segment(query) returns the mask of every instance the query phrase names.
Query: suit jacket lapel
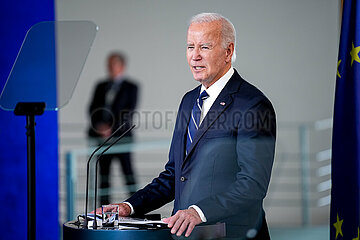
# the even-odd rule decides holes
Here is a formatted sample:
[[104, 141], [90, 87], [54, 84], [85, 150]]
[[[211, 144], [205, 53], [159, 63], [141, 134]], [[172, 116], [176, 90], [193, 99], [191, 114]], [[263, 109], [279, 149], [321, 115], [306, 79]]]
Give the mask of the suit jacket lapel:
[[[183, 164], [185, 163], [188, 158], [188, 157], [194, 149], [195, 146], [204, 134], [216, 120], [225, 109], [231, 104], [232, 100], [232, 99], [228, 94], [222, 93], [224, 94], [220, 94], [213, 104], [208, 113], [203, 120], [197, 132], [196, 133], [188, 153], [185, 157]], [[225, 96], [220, 96], [222, 95], [227, 95]]]
[[[203, 120], [195, 136], [191, 145], [188, 153], [185, 157], [182, 167], [183, 167], [188, 158], [194, 149], [197, 143], [202, 137], [205, 133], [214, 123], [219, 117], [231, 104], [233, 100], [231, 96], [232, 93], [237, 92], [242, 81], [242, 79], [239, 74], [235, 70], [234, 74], [221, 92], [211, 107], [209, 111]], [[191, 115], [191, 109], [190, 112]], [[188, 120], [189, 122], [189, 117]], [[185, 145], [185, 140], [184, 143]]]
[[184, 102], [184, 106], [180, 113], [178, 113], [183, 121], [184, 121], [182, 125], [181, 123], [181, 131], [182, 129], [181, 136], [181, 158], [179, 158], [183, 160], [185, 157], [186, 142], [187, 136], [187, 129], [190, 119], [193, 106], [200, 93], [201, 85], [199, 86], [193, 90], [192, 95], [187, 99], [190, 99], [186, 102]]

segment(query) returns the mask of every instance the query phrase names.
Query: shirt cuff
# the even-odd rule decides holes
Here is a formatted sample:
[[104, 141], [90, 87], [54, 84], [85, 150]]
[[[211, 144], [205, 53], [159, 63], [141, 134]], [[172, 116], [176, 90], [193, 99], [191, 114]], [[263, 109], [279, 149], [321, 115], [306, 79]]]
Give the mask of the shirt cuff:
[[128, 202], [122, 202], [128, 205], [131, 209], [131, 211], [130, 215], [131, 215], [135, 213], [134, 210], [133, 206]]
[[199, 207], [195, 205], [192, 205], [188, 208], [192, 208], [195, 209], [197, 213], [198, 213], [202, 221], [203, 222], [207, 222], [207, 220], [203, 212]]

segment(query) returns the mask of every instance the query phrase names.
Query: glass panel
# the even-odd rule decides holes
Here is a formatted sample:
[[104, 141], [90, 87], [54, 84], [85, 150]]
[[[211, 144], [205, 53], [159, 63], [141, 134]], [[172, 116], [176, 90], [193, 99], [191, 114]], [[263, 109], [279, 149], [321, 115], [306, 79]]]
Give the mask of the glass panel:
[[89, 21], [58, 21], [56, 22], [41, 22], [35, 25], [27, 32], [26, 36], [10, 74], [0, 97], [0, 107], [6, 110], [14, 110], [17, 102], [45, 102], [46, 106], [45, 110], [57, 110], [62, 107], [69, 101], [71, 97], [98, 29], [94, 23]]

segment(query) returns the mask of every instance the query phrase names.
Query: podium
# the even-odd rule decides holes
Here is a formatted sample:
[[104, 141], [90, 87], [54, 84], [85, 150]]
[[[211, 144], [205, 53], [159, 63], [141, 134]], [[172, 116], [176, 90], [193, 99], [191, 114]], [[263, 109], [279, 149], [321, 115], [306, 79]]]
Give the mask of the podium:
[[174, 240], [178, 240], [185, 239], [193, 240], [197, 239], [198, 240], [223, 239], [225, 236], [225, 223], [219, 223], [212, 225], [200, 225], [196, 226], [190, 236], [186, 238], [184, 236], [178, 237], [170, 233], [170, 229], [148, 230], [121, 230], [113, 229], [115, 230], [107, 229], [85, 229], [81, 226], [76, 225], [74, 221], [69, 221], [63, 225], [63, 240], [96, 240], [100, 239], [123, 240]]

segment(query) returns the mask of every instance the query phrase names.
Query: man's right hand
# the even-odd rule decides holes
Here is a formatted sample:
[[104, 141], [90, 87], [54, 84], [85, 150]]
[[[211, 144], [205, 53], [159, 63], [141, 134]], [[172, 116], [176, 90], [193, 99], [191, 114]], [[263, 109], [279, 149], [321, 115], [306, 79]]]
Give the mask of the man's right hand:
[[[118, 205], [119, 207], [119, 216], [122, 217], [126, 217], [130, 215], [131, 214], [131, 210], [130, 206], [125, 203], [118, 203], [116, 204], [110, 204], [113, 205]], [[103, 211], [108, 212], [112, 212], [116, 211], [116, 208], [111, 206], [109, 206], [103, 209], [105, 210]], [[96, 214], [102, 214], [102, 208], [97, 208], [96, 210]]]
[[105, 123], [98, 123], [96, 126], [96, 130], [102, 138], [106, 138], [110, 136], [112, 133], [112, 129], [110, 125]]

